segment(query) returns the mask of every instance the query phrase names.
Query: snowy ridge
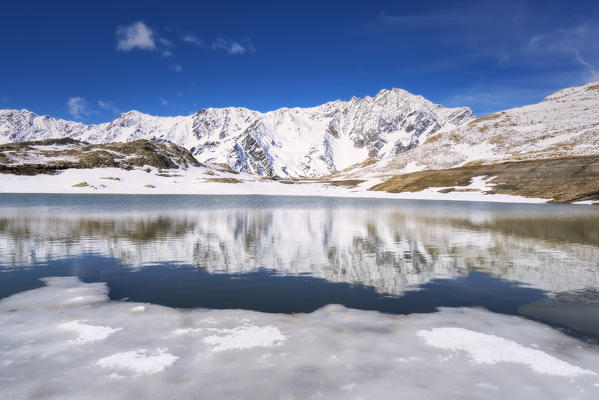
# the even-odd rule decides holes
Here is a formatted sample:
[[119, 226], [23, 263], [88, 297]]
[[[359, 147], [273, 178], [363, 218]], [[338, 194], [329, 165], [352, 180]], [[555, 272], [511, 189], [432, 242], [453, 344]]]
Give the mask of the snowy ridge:
[[0, 110], [0, 143], [28, 141], [64, 137], [68, 137], [93, 143], [126, 142], [141, 139], [153, 139], [166, 140], [187, 148], [201, 162], [226, 163], [236, 170], [280, 177], [321, 176], [340, 170], [371, 157], [382, 158], [394, 155], [417, 146], [440, 130], [448, 130], [464, 124], [475, 117], [469, 108], [446, 108], [400, 89], [380, 90], [375, 97], [353, 98], [348, 101], [335, 101], [311, 108], [285, 108], [265, 113], [239, 108], [213, 108], [203, 109], [190, 116], [158, 117], [132, 111], [122, 114], [112, 122], [95, 125], [90, 125], [38, 115], [26, 110]]
[[358, 167], [346, 172], [346, 176], [375, 176], [459, 167], [464, 165], [489, 164], [513, 161], [540, 160], [595, 155], [599, 154], [599, 81], [582, 86], [563, 89], [545, 98], [539, 103], [515, 108], [481, 117], [451, 130], [443, 130], [430, 137], [419, 146], [389, 159], [384, 159], [366, 168]]

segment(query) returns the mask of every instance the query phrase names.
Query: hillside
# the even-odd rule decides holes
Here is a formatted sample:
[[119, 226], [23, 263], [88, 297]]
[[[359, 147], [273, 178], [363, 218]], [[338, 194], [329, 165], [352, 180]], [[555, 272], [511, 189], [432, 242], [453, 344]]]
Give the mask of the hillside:
[[347, 170], [345, 175], [351, 176], [353, 171], [362, 176], [366, 173], [382, 176], [392, 174], [443, 169], [472, 165], [487, 165], [506, 162], [514, 162], [599, 155], [599, 81], [582, 86], [563, 89], [547, 97], [537, 104], [510, 109], [478, 118], [452, 130], [441, 132], [428, 138], [422, 145], [392, 157], [384, 158], [365, 167], [359, 165]]
[[59, 171], [69, 169], [120, 168], [126, 170], [130, 170], [135, 168], [152, 167], [159, 169], [186, 169], [191, 166], [199, 167], [200, 163], [184, 148], [170, 143], [158, 143], [146, 140], [141, 140], [125, 143], [114, 143], [95, 145], [68, 138], [63, 139], [49, 139], [37, 141], [15, 143], [0, 145], [0, 173], [8, 173], [20, 175], [34, 175], [40, 173], [55, 173]]
[[544, 199], [560, 202], [599, 201], [599, 108], [599, 81], [582, 86], [563, 89], [547, 97], [537, 104], [515, 108], [481, 117], [452, 130], [444, 131], [430, 137], [419, 146], [391, 157], [367, 160], [328, 177], [328, 179], [348, 180], [359, 179], [365, 181], [378, 182], [369, 190], [396, 193], [421, 193], [480, 192], [488, 194], [502, 194]]

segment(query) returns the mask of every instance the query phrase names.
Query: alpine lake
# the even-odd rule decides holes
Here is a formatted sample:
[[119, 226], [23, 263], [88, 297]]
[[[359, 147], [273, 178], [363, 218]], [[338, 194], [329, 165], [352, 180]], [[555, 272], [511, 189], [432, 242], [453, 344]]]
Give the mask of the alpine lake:
[[[13, 398], [241, 398], [413, 398], [426, 394], [432, 398], [489, 398], [507, 396], [534, 398], [599, 398], [599, 207], [580, 205], [453, 202], [277, 196], [0, 194], [0, 327], [0, 398]], [[484, 358], [485, 346], [498, 349], [501, 354]]]

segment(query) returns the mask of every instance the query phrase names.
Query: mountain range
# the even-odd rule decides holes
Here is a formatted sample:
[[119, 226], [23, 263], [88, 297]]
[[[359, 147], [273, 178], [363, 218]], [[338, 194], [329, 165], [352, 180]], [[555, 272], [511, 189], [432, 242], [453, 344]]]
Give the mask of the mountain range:
[[[36, 115], [26, 110], [0, 110], [0, 171], [3, 181], [1, 190], [12, 192], [66, 192], [92, 190], [119, 193], [145, 193], [148, 188], [161, 193], [299, 194], [468, 200], [485, 201], [581, 202], [590, 204], [599, 202], [599, 82], [559, 90], [536, 103], [475, 118], [470, 108], [446, 108], [399, 89], [382, 90], [376, 96], [331, 102], [312, 108], [285, 108], [265, 113], [240, 108], [202, 109], [190, 116], [168, 117], [151, 116], [134, 111], [123, 114], [110, 123], [91, 125]], [[39, 174], [60, 175], [56, 177], [35, 177]], [[110, 176], [119, 180], [106, 181], [110, 169]], [[244, 183], [232, 189], [230, 183]]]
[[166, 117], [151, 116], [137, 111], [132, 111], [122, 114], [112, 122], [92, 125], [58, 119], [48, 116], [39, 116], [27, 110], [0, 109], [0, 143], [31, 141], [66, 137], [94, 144], [117, 142], [129, 142], [141, 139], [168, 141], [184, 147], [192, 153], [198, 161], [208, 163], [226, 163], [236, 171], [281, 177], [317, 177], [338, 171], [369, 158], [386, 159], [419, 145], [435, 134], [461, 126], [475, 117], [468, 107], [447, 108], [400, 89], [382, 90], [374, 97], [353, 98], [348, 101], [335, 101], [311, 108], [284, 108], [264, 113], [243, 108], [206, 108], [188, 116]]

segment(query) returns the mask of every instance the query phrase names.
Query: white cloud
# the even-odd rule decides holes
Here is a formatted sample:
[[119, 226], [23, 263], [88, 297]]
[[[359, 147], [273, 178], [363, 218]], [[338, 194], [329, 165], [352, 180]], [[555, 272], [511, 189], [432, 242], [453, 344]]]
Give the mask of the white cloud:
[[551, 62], [554, 65], [558, 63], [573, 66], [583, 66], [583, 74], [580, 78], [585, 81], [594, 81], [599, 79], [599, 67], [596, 66], [599, 61], [599, 50], [595, 44], [596, 39], [599, 35], [599, 29], [595, 21], [590, 20], [585, 23], [564, 28], [552, 30], [539, 34], [534, 34], [527, 44], [525, 49], [527, 56], [541, 63]]
[[151, 28], [139, 21], [127, 26], [119, 26], [116, 31], [117, 39], [117, 49], [123, 51], [129, 51], [136, 48], [144, 50], [152, 50], [156, 49], [156, 43], [154, 39], [154, 34]]
[[183, 68], [178, 64], [174, 64], [169, 67], [172, 71], [178, 72], [182, 72], [183, 70]]
[[190, 33], [191, 34], [184, 34], [181, 36], [181, 40], [186, 43], [188, 43], [194, 45], [198, 47], [204, 47], [205, 45], [204, 41], [198, 37], [194, 34]]
[[165, 98], [160, 97], [160, 101], [163, 106], [168, 106], [170, 103], [164, 99]]
[[577, 61], [587, 70], [588, 74], [587, 80], [590, 81], [598, 81], [599, 79], [599, 68], [596, 66], [588, 62], [580, 56], [579, 52], [575, 49], [572, 49], [575, 54]]
[[165, 38], [161, 37], [158, 38], [159, 43], [163, 45], [164, 46], [168, 47], [172, 47], [173, 45], [173, 43], [169, 40]]
[[220, 37], [212, 44], [212, 50], [222, 50], [227, 52], [232, 55], [242, 55], [248, 52], [254, 52], [255, 48], [249, 39], [243, 41], [244, 44], [234, 41]]
[[77, 97], [72, 97], [67, 100], [67, 107], [69, 112], [74, 118], [79, 119], [97, 112], [91, 109], [90, 110], [88, 103], [84, 98], [76, 96]]
[[539, 34], [535, 34], [528, 42], [525, 50], [527, 54], [533, 57], [549, 57], [553, 59], [557, 56], [564, 56], [571, 59], [573, 49], [580, 54], [588, 54], [592, 56], [599, 56], [599, 52], [595, 44], [596, 38], [599, 34], [599, 30], [592, 21], [583, 24], [549, 31]]
[[162, 37], [158, 37], [157, 41], [159, 45], [161, 53], [163, 57], [173, 57], [175, 56], [173, 52], [171, 50], [174, 46], [173, 42], [167, 39]]
[[102, 108], [111, 112], [115, 114], [120, 114], [120, 110], [115, 106], [113, 102], [109, 101], [98, 100], [98, 105]]
[[243, 46], [236, 42], [232, 42], [229, 50], [230, 54], [244, 54], [247, 50]]

